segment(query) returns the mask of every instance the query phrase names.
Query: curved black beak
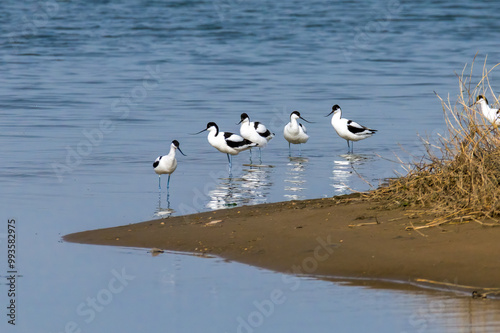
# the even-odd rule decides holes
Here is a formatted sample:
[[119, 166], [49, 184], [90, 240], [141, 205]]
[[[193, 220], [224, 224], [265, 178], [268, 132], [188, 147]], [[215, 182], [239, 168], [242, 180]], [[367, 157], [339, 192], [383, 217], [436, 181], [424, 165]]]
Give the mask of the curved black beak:
[[190, 135], [196, 135], [201, 133], [205, 131], [207, 131], [207, 129], [204, 129], [196, 133], [190, 133]]
[[305, 119], [301, 116], [298, 117], [308, 123], [314, 123], [312, 122], [311, 122]]
[[177, 148], [182, 155], [186, 156], [188, 155], [185, 155], [179, 147], [177, 147]]
[[333, 113], [334, 112], [333, 109], [330, 113], [325, 116], [326, 117], [327, 117]]
[[237, 123], [235, 124], [238, 125], [242, 123], [243, 119], [242, 119]]

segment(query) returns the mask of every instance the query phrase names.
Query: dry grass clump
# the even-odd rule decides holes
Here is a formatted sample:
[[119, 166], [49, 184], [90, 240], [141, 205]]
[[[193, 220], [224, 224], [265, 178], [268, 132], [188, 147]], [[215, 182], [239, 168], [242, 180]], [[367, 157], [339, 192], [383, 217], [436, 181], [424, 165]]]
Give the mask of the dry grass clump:
[[498, 64], [488, 70], [483, 66], [483, 74], [476, 85], [472, 84], [472, 64], [469, 76], [464, 76], [467, 65], [459, 78], [460, 94], [453, 106], [449, 97], [445, 100], [438, 96], [441, 100], [448, 130], [448, 135], [440, 137], [436, 145], [431, 145], [428, 141], [424, 142], [427, 154], [421, 161], [413, 163], [407, 175], [399, 178], [390, 180], [388, 184], [368, 194], [371, 199], [388, 202], [392, 205], [425, 208], [426, 212], [437, 214], [437, 218], [426, 226], [433, 226], [448, 222], [459, 221], [474, 221], [487, 224], [478, 220], [490, 219], [497, 222], [500, 217], [500, 130], [483, 117], [478, 105], [473, 105], [479, 94], [493, 96], [490, 100], [490, 106], [498, 105], [498, 100], [490, 85], [488, 75]]

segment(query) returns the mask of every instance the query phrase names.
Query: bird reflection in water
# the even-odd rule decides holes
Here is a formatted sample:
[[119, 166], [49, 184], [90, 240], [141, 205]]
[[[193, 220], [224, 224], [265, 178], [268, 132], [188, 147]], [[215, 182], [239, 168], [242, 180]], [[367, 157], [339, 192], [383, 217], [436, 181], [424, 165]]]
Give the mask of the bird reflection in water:
[[329, 178], [333, 181], [331, 185], [335, 190], [334, 195], [340, 195], [350, 193], [352, 192], [352, 187], [348, 185], [353, 183], [353, 175], [357, 177], [363, 177], [356, 173], [355, 167], [363, 165], [369, 158], [369, 157], [365, 155], [351, 154], [341, 154], [339, 159], [334, 160], [334, 164], [332, 172], [332, 176]]
[[234, 207], [244, 205], [253, 205], [267, 202], [268, 195], [272, 184], [270, 175], [272, 168], [264, 166], [252, 166], [254, 165], [243, 168], [241, 177], [233, 177], [231, 173], [228, 178], [219, 178], [219, 183], [213, 190], [209, 191], [208, 195], [210, 199], [206, 207], [214, 210]]
[[159, 194], [158, 201], [158, 206], [156, 210], [155, 211], [154, 216], [162, 218], [165, 218], [175, 213], [175, 210], [171, 209], [170, 207], [169, 194], [167, 190], [167, 208], [162, 207], [161, 192], [160, 190]]
[[285, 198], [293, 200], [297, 200], [306, 198], [300, 193], [306, 188], [306, 180], [304, 176], [305, 170], [309, 159], [301, 157], [289, 157], [289, 163], [287, 163], [287, 168], [285, 182]]

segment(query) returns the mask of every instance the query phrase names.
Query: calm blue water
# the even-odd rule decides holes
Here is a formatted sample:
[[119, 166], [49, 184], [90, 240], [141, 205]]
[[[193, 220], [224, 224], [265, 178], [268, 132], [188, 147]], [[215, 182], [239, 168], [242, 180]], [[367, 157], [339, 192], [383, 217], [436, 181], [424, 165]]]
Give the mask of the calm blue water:
[[[168, 254], [153, 258], [144, 251], [60, 243], [61, 236], [71, 232], [143, 221], [171, 209], [180, 214], [241, 205], [329, 196], [369, 189], [404, 169], [393, 161], [396, 153], [405, 162], [423, 153], [416, 133], [434, 136], [445, 131], [441, 107], [433, 92], [453, 97], [458, 93], [457, 73], [478, 54], [477, 75], [487, 54], [489, 66], [499, 62], [500, 5], [494, 2], [318, 1], [104, 1], [3, 1], [0, 5], [0, 89], [1, 192], [0, 275], [6, 275], [6, 235], [8, 218], [16, 218], [18, 229], [18, 325], [12, 329], [2, 313], [0, 327], [21, 332], [107, 331], [230, 332], [241, 331], [270, 332], [310, 331], [321, 332], [487, 332], [499, 330], [497, 302], [476, 302], [446, 293], [401, 292], [356, 287], [302, 278], [298, 289], [292, 291], [279, 274], [220, 260]], [[239, 114], [245, 112], [277, 134], [262, 154], [264, 167], [249, 166], [249, 152], [234, 157], [232, 175], [228, 174], [226, 157], [208, 145], [205, 135], [188, 135], [205, 128], [207, 122], [215, 120], [223, 131], [238, 131]], [[338, 103], [347, 117], [380, 131], [373, 137], [355, 144], [355, 155], [348, 157], [346, 143], [335, 134], [326, 115]], [[178, 156], [179, 167], [172, 177], [168, 203], [165, 188], [159, 196], [152, 163], [157, 156], [168, 153], [171, 140], [178, 139], [186, 156]], [[292, 110], [299, 110], [308, 121], [309, 142], [302, 147], [302, 158], [288, 158], [288, 145], [281, 133]], [[269, 316], [254, 314], [256, 303], [269, 299], [272, 290], [281, 290], [285, 299]], [[124, 269], [133, 278], [121, 289], [109, 282]], [[94, 296], [101, 300], [93, 314], [86, 302]], [[489, 76], [494, 88], [500, 85], [498, 72]], [[1, 288], [0, 303], [8, 303], [6, 288]]]

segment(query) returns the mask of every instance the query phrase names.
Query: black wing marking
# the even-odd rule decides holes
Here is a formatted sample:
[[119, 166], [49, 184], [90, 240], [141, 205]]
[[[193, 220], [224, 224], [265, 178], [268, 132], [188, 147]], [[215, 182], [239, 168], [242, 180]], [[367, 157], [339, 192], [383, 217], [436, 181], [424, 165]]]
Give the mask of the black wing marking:
[[240, 136], [236, 134], [228, 132], [224, 132], [224, 135], [226, 143], [229, 147], [233, 148], [237, 148], [242, 147], [253, 144], [253, 142], [243, 138]]
[[226, 141], [229, 147], [234, 148], [245, 147], [243, 146], [257, 145], [252, 142], [246, 139], [242, 139], [244, 140], [236, 142], [234, 141]]
[[300, 123], [299, 122], [299, 126], [303, 129], [304, 133], [308, 134], [307, 133], [307, 130], [305, 126]]
[[254, 127], [257, 133], [261, 136], [265, 138], [266, 138], [271, 135], [271, 133], [264, 125], [259, 122], [254, 122]]
[[355, 122], [351, 120], [348, 120], [347, 123], [347, 127], [350, 132], [354, 134], [355, 134], [367, 131], [370, 132], [375, 133], [377, 130], [370, 129]]
[[263, 133], [259, 133], [260, 135], [261, 136], [265, 138], [269, 137], [270, 135], [271, 137], [271, 132], [268, 130], [267, 130]]
[[159, 156], [155, 161], [153, 164], [153, 168], [156, 168], [159, 164], [162, 157], [163, 156]]
[[229, 132], [224, 132], [224, 137], [227, 142], [227, 140], [234, 141], [242, 141], [243, 139], [242, 137], [233, 133]]

